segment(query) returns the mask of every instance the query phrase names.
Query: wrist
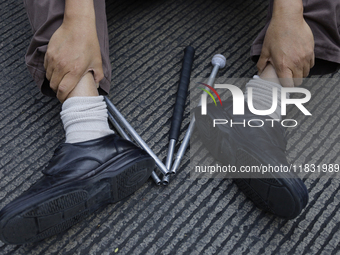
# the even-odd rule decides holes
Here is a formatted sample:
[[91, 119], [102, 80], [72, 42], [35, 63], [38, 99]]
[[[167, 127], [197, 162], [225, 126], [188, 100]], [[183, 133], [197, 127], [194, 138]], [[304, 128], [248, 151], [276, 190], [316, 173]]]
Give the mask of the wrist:
[[66, 0], [65, 3], [64, 22], [69, 23], [84, 23], [82, 22], [90, 23], [94, 23], [95, 25], [95, 14], [93, 0]]
[[277, 18], [288, 17], [293, 19], [298, 18], [303, 18], [303, 5], [302, 0], [274, 0], [273, 7], [273, 12], [272, 16], [273, 18]]

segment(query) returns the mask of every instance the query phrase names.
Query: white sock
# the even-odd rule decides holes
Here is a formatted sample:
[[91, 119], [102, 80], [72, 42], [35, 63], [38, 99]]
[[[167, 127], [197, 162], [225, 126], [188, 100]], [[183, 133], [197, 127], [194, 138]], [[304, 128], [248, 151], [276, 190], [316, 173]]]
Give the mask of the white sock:
[[109, 127], [107, 119], [108, 117], [107, 111], [107, 107], [105, 102], [103, 96], [94, 96], [92, 97], [72, 97], [68, 99], [64, 102], [62, 106], [62, 110], [60, 114], [64, 127], [66, 135], [66, 143], [74, 143], [86, 141], [95, 139], [103, 137], [110, 134], [115, 133]]
[[[270, 118], [281, 120], [281, 90], [282, 86], [280, 84], [266, 80], [262, 79], [257, 75], [256, 75], [246, 84], [246, 88], [252, 88], [252, 92], [253, 100], [252, 98], [254, 108], [258, 110], [267, 110], [271, 108], [272, 107], [273, 93], [273, 88], [277, 88], [278, 97], [277, 98], [277, 107], [275, 111], [271, 114], [269, 114]], [[246, 101], [248, 98], [248, 89], [246, 89], [245, 96]], [[287, 97], [289, 97], [289, 95], [287, 92]]]

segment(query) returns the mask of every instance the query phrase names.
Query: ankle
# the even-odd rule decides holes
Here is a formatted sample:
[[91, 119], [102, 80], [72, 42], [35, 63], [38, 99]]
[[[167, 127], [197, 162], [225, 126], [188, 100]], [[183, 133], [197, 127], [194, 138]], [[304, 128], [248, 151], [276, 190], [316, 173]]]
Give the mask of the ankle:
[[271, 64], [269, 62], [263, 71], [259, 76], [261, 79], [265, 80], [279, 84], [280, 84], [280, 82], [275, 70], [274, 66]]
[[64, 127], [66, 135], [66, 143], [75, 143], [82, 142], [99, 138], [109, 135], [114, 133], [109, 127], [107, 119], [107, 111], [106, 104], [103, 100], [103, 96], [99, 96], [93, 97], [94, 96], [87, 97], [74, 97], [67, 99], [64, 103], [62, 107], [61, 117]]
[[84, 75], [76, 86], [72, 91], [67, 98], [67, 99], [73, 97], [83, 97], [96, 96], [100, 95], [98, 93], [97, 86], [94, 80], [93, 74], [90, 72], [89, 72]]

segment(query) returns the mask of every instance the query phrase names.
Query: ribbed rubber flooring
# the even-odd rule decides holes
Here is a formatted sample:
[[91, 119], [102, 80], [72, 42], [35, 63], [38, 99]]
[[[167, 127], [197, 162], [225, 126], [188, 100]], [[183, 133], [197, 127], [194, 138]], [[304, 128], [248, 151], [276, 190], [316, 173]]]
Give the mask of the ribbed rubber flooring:
[[[310, 179], [304, 180], [311, 195], [309, 204], [299, 217], [293, 220], [281, 220], [260, 211], [244, 196], [230, 180], [189, 180], [189, 152], [187, 152], [178, 173], [167, 187], [157, 186], [150, 180], [130, 198], [99, 211], [63, 234], [55, 236], [38, 243], [20, 246], [6, 245], [0, 242], [0, 254], [183, 254], [339, 254], [340, 222], [340, 184], [336, 179], [314, 180]], [[255, 66], [249, 59], [250, 44], [264, 24], [267, 10], [267, 1], [187, 0], [169, 1], [165, 0], [149, 1], [118, 0], [107, 2], [113, 81], [109, 98], [159, 157], [163, 161], [167, 154], [168, 134], [184, 48], [189, 44], [197, 49], [192, 74], [193, 78], [208, 77], [212, 68], [210, 62], [213, 54], [222, 53], [227, 57], [227, 67], [219, 72], [220, 77], [250, 77], [257, 72]], [[57, 100], [41, 96], [25, 67], [24, 55], [31, 37], [31, 32], [22, 1], [9, 0], [0, 2], [0, 32], [1, 36], [0, 59], [0, 208], [6, 205], [34, 183], [41, 175], [40, 170], [51, 157], [56, 146], [64, 140], [64, 134], [59, 115], [61, 107]], [[307, 118], [305, 128], [289, 132], [289, 157], [291, 161], [317, 159], [320, 164], [325, 156], [331, 161], [339, 163], [339, 104], [328, 99], [316, 111], [324, 121], [324, 126], [315, 125]], [[320, 97], [330, 95], [335, 99], [339, 98], [331, 86], [314, 87]], [[182, 127], [182, 137], [189, 124], [189, 101]], [[297, 112], [292, 112], [293, 119]]]

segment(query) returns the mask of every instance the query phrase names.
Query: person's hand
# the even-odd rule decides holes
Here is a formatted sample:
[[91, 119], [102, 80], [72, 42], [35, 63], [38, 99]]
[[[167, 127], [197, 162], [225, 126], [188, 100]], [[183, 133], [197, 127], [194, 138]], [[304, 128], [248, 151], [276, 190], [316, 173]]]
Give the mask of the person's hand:
[[51, 38], [48, 47], [45, 57], [44, 64], [46, 71], [46, 77], [50, 82], [50, 86], [56, 93], [57, 98], [62, 102], [64, 102], [83, 76], [89, 71], [93, 72], [96, 85], [103, 77], [102, 61], [95, 23], [95, 19], [77, 18], [67, 19], [65, 16], [63, 23], [56, 31]]
[[302, 78], [308, 76], [310, 70], [314, 65], [314, 38], [310, 28], [304, 19], [302, 13], [287, 11], [281, 11], [285, 8], [281, 8], [274, 13], [265, 36], [261, 54], [257, 66], [260, 75], [269, 61], [273, 65], [277, 74], [280, 79], [281, 85], [287, 87], [299, 86], [302, 82]]

